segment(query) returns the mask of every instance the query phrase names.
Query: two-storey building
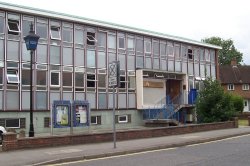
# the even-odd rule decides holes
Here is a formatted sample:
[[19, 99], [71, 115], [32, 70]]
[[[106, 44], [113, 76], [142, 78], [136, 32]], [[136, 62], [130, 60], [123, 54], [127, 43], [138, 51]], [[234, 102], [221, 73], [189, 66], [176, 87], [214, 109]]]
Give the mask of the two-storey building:
[[132, 127], [143, 125], [143, 109], [152, 107], [167, 96], [174, 98], [181, 95], [184, 103], [188, 103], [188, 92], [192, 89], [199, 88], [201, 80], [204, 80], [206, 76], [216, 79], [218, 71], [217, 52], [220, 47], [188, 39], [131, 27], [120, 25], [44, 10], [4, 3], [0, 2], [0, 125], [7, 127], [28, 129], [29, 124], [30, 94], [30, 55], [26, 48], [23, 38], [29, 33], [29, 26], [32, 22], [36, 32], [40, 37], [37, 49], [34, 56], [33, 78], [34, 102], [34, 124], [36, 132], [50, 132], [49, 126], [50, 112], [54, 100], [88, 100], [91, 108], [91, 120], [92, 128], [99, 129], [112, 128], [112, 109], [113, 105], [112, 88], [108, 88], [108, 64], [113, 61], [120, 61], [120, 87], [115, 90], [117, 128]]

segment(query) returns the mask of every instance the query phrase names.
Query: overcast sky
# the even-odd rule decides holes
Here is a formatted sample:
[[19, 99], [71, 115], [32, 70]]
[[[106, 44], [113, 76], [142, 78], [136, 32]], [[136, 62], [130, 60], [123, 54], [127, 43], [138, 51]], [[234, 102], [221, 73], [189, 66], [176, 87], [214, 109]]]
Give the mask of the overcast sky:
[[165, 33], [171, 35], [188, 38], [199, 41], [204, 38], [216, 36], [226, 39], [232, 39], [237, 49], [243, 53], [243, 63], [250, 65], [250, 17], [249, 0], [136, 0], [73, 0], [0, 0], [0, 1], [54, 11], [74, 15], [121, 24], [134, 27]]

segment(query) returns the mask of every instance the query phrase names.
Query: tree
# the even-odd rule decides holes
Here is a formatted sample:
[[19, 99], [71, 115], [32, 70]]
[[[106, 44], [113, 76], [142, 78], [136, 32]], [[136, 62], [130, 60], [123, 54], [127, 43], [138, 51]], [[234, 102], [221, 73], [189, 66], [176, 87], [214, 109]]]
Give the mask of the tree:
[[230, 64], [233, 59], [235, 59], [238, 65], [239, 64], [241, 63], [239, 62], [243, 62], [243, 54], [240, 52], [235, 48], [233, 40], [230, 39], [226, 40], [223, 39], [219, 37], [209, 37], [211, 38], [206, 38], [201, 40], [206, 43], [215, 45], [223, 47], [221, 48], [223, 49], [219, 50], [219, 64], [221, 65], [225, 65]]
[[238, 97], [234, 97], [234, 95], [229, 93], [225, 93], [219, 82], [216, 80], [208, 79], [204, 81], [204, 89], [202, 89], [199, 93], [196, 103], [196, 108], [198, 117], [198, 121], [207, 123], [212, 122], [217, 122], [230, 120], [233, 117], [237, 115], [241, 110], [237, 110], [242, 108], [240, 108], [240, 103], [241, 103], [243, 107], [243, 99], [239, 99]]

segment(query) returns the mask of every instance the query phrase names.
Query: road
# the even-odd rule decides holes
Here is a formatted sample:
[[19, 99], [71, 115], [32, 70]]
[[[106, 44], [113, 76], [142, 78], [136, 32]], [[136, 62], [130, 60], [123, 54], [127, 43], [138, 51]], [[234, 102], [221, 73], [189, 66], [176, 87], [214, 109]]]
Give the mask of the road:
[[244, 136], [234, 137], [232, 138], [216, 141], [199, 144], [196, 144], [182, 147], [165, 149], [124, 155], [104, 158], [95, 159], [87, 160], [83, 160], [67, 163], [51, 165], [50, 166], [88, 166], [124, 166], [122, 165], [131, 166], [193, 166], [250, 166], [250, 135], [246, 135]]

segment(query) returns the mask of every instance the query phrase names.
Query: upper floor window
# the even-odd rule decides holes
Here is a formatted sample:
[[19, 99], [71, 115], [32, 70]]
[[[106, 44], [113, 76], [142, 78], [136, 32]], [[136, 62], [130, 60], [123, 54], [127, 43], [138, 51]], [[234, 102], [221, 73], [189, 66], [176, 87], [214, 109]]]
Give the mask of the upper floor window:
[[18, 84], [19, 83], [19, 79], [18, 70], [16, 69], [7, 69], [7, 82], [10, 84]]
[[151, 41], [145, 41], [145, 53], [151, 53]]
[[242, 90], [249, 90], [249, 84], [243, 84], [242, 86]]
[[123, 37], [118, 37], [119, 44], [118, 42], [119, 49], [125, 49], [125, 38]]
[[228, 84], [228, 90], [234, 90], [234, 84]]
[[60, 27], [56, 26], [51, 26], [50, 32], [51, 38], [52, 39], [61, 40], [61, 38]]
[[95, 45], [95, 44], [97, 41], [95, 37], [95, 33], [91, 32], [87, 32], [87, 44], [90, 45]]
[[8, 20], [8, 34], [17, 35], [18, 35], [20, 31], [19, 20], [9, 19]]
[[192, 49], [188, 49], [188, 59], [192, 60], [193, 58], [193, 50]]

